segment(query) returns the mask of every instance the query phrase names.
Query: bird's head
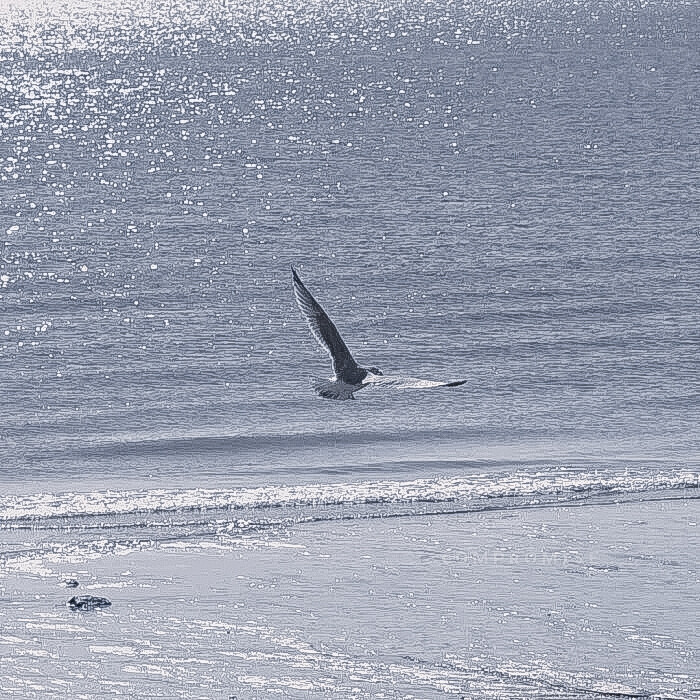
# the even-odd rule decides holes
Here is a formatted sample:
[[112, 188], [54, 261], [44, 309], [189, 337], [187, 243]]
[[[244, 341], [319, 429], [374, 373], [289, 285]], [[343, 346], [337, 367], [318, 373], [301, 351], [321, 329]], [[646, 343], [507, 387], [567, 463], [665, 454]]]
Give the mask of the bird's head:
[[371, 373], [378, 376], [383, 376], [383, 373], [376, 367], [371, 367], [367, 370]]

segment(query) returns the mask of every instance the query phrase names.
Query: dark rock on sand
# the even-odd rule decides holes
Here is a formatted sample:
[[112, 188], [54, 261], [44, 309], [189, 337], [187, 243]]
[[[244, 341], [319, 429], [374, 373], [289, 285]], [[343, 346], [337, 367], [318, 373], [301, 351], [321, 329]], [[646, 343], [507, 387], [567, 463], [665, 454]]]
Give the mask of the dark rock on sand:
[[70, 588], [75, 588], [79, 586], [79, 582], [75, 579], [67, 579], [63, 581], [64, 586]]
[[106, 598], [95, 596], [75, 596], [68, 601], [69, 607], [74, 610], [93, 610], [98, 608], [111, 606], [111, 601]]

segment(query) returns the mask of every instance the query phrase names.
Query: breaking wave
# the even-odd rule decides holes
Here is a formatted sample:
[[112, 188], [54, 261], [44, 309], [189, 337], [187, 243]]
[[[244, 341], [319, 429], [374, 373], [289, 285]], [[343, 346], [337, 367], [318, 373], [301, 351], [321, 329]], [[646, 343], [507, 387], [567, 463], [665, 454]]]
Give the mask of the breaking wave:
[[636, 473], [627, 469], [621, 472], [560, 468], [537, 471], [521, 471], [498, 474], [478, 474], [461, 477], [429, 478], [402, 481], [384, 480], [243, 488], [158, 488], [138, 490], [114, 490], [13, 495], [0, 497], [0, 526], [5, 527], [45, 519], [209, 511], [251, 511], [281, 508], [300, 509], [311, 507], [405, 506], [412, 504], [453, 504], [463, 510], [575, 503], [608, 497], [614, 498], [635, 495], [648, 498], [660, 492], [700, 488], [700, 473], [685, 469], [673, 471]]

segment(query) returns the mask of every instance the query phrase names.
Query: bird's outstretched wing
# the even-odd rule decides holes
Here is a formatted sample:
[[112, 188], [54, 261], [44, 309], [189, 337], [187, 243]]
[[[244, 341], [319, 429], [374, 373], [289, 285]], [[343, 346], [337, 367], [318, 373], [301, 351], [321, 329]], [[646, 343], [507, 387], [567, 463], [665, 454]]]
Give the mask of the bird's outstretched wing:
[[357, 370], [358, 366], [335, 326], [321, 306], [314, 298], [302, 282], [296, 271], [292, 267], [294, 293], [299, 308], [306, 320], [314, 336], [321, 346], [328, 352], [332, 359], [333, 371], [337, 377], [342, 377], [343, 372]]
[[388, 389], [424, 389], [442, 387], [453, 387], [465, 384], [467, 380], [449, 381], [439, 381], [399, 376], [389, 376], [368, 374], [364, 380], [363, 385], [369, 387]]

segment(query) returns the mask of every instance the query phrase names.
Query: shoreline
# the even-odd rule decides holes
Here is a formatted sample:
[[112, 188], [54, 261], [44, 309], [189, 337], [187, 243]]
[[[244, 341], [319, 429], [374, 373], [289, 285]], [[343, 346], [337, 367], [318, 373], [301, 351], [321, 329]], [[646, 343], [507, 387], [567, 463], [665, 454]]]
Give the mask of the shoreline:
[[[281, 691], [287, 697], [322, 697], [329, 691], [350, 697], [348, 676], [358, 675], [361, 690], [355, 697], [372, 697], [401, 687], [422, 697], [458, 697], [480, 684], [479, 697], [498, 697], [510, 668], [512, 697], [539, 697], [552, 682], [559, 697], [565, 697], [574, 675], [580, 683], [605, 683], [652, 693], [693, 686], [698, 651], [687, 606], [700, 592], [697, 570], [699, 500], [683, 499], [541, 509], [315, 522], [264, 530], [240, 537], [165, 542], [151, 549], [70, 562], [55, 561], [52, 574], [4, 576], [0, 644], [4, 658], [42, 679], [41, 693], [65, 691], [95, 697], [117, 686], [138, 697], [198, 697], [188, 667], [195, 666], [207, 691], [256, 698]], [[70, 611], [65, 604], [73, 594], [107, 596], [112, 607], [92, 612]], [[16, 673], [5, 672], [0, 682], [10, 697], [25, 693]], [[100, 669], [99, 675], [74, 674], [75, 666]], [[78, 578], [78, 589], [61, 588], [60, 579]], [[386, 669], [397, 663], [396, 684]]]

